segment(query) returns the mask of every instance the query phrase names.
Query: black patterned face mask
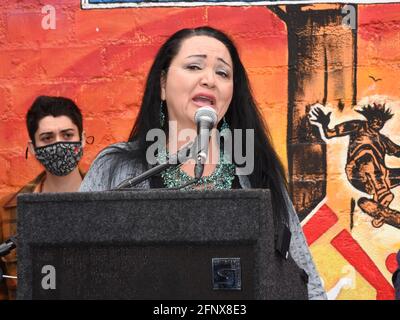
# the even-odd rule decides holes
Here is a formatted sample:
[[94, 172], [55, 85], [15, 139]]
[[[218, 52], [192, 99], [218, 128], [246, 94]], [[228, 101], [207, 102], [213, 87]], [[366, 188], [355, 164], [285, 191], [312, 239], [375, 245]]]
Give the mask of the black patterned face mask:
[[53, 144], [41, 147], [35, 148], [35, 154], [38, 161], [52, 174], [58, 176], [63, 176], [68, 175], [71, 171], [75, 169], [77, 165], [83, 154], [83, 151], [81, 142], [58, 142]]

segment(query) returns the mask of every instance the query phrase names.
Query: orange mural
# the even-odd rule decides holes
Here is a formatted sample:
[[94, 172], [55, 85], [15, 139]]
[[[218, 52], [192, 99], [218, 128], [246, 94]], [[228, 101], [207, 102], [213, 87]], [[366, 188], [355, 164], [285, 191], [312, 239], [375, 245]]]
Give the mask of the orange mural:
[[[400, 68], [399, 42], [400, 32], [400, 4], [355, 5], [356, 23], [354, 29], [343, 26], [342, 4], [298, 6], [300, 5], [242, 7], [216, 6], [152, 8], [82, 9], [79, 0], [49, 0], [55, 19], [53, 26], [49, 21], [49, 11], [35, 0], [0, 2], [0, 162], [0, 196], [16, 190], [39, 173], [40, 167], [34, 158], [24, 159], [28, 138], [25, 126], [25, 113], [37, 95], [59, 95], [72, 98], [82, 110], [87, 136], [94, 136], [94, 144], [85, 146], [82, 168], [86, 170], [98, 152], [109, 144], [127, 139], [139, 108], [148, 69], [161, 43], [179, 28], [211, 25], [229, 34], [236, 43], [249, 76], [254, 94], [269, 127], [275, 144], [288, 172], [291, 194], [318, 269], [330, 299], [394, 299], [394, 293], [390, 278], [395, 268], [395, 254], [400, 248], [399, 214], [393, 211], [394, 224], [368, 213], [363, 207], [365, 201], [379, 198], [378, 193], [355, 187], [346, 170], [350, 144], [348, 136], [326, 138], [320, 125], [309, 121], [319, 115], [312, 112], [317, 107], [325, 114], [331, 112], [328, 126], [332, 131], [335, 126], [353, 121], [366, 121], [365, 117], [357, 111], [368, 105], [380, 104], [391, 110], [392, 116], [379, 131], [394, 143], [400, 146], [400, 101], [397, 74]], [[393, 196], [389, 204], [377, 201], [380, 205], [400, 212], [400, 188], [390, 188], [390, 181], [387, 189]], [[384, 157], [384, 168], [400, 168], [400, 161], [395, 153]]]

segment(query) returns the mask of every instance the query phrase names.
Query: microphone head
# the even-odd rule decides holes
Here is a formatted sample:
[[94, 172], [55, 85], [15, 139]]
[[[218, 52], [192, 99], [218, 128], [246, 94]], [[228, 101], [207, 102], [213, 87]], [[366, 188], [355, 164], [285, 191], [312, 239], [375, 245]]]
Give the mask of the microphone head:
[[195, 114], [195, 123], [198, 124], [203, 121], [209, 122], [211, 124], [210, 128], [214, 127], [217, 122], [217, 114], [215, 110], [211, 107], [207, 106], [205, 106], [198, 109]]

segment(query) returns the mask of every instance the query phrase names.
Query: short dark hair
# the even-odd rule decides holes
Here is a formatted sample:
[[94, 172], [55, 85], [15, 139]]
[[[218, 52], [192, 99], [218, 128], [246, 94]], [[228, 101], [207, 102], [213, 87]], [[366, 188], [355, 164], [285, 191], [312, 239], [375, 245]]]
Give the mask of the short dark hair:
[[79, 131], [79, 135], [82, 136], [83, 127], [82, 120], [82, 115], [80, 110], [75, 103], [71, 99], [63, 97], [45, 96], [38, 96], [35, 100], [30, 108], [27, 113], [26, 120], [27, 128], [29, 136], [35, 146], [35, 140], [34, 136], [38, 128], [39, 121], [47, 116], [59, 117], [57, 116], [66, 116], [70, 118], [73, 123], [77, 126]]

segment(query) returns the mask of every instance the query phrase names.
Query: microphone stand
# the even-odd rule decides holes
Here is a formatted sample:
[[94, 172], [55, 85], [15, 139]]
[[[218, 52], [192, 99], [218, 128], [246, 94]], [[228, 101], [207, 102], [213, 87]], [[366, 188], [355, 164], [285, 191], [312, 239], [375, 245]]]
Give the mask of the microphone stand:
[[0, 282], [1, 282], [3, 278], [8, 279], [17, 279], [17, 276], [13, 276], [7, 275], [4, 274], [2, 269], [0, 267]]
[[[129, 189], [138, 184], [165, 170], [170, 167], [181, 166], [183, 163], [192, 158], [192, 147], [195, 143], [191, 142], [185, 146], [176, 153], [168, 158], [166, 163], [159, 164], [156, 166], [148, 170], [136, 177], [126, 179], [121, 183], [114, 189], [111, 191], [116, 191], [124, 189]], [[176, 189], [179, 189], [185, 187], [190, 184], [188, 184], [180, 187]], [[196, 182], [197, 180], [196, 178], [195, 181], [190, 183], [191, 184]]]

